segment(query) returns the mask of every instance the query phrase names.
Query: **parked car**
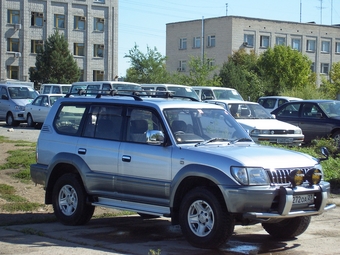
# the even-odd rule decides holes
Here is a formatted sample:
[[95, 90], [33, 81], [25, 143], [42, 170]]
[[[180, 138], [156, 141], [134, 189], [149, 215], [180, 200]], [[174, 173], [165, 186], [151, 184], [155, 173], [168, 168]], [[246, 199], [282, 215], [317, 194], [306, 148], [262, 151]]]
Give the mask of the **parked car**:
[[101, 93], [105, 91], [108, 91], [115, 90], [123, 92], [124, 91], [141, 91], [142, 89], [141, 85], [136, 83], [117, 81], [83, 81], [81, 82], [74, 82], [71, 87], [70, 89], [70, 93], [73, 94], [79, 94], [80, 90], [84, 92], [88, 95]]
[[193, 86], [193, 88], [197, 94], [198, 96], [202, 101], [207, 100], [243, 100], [242, 96], [240, 95], [236, 89], [223, 87], [213, 87], [207, 86], [209, 87], [201, 86]]
[[287, 102], [298, 101], [303, 99], [300, 98], [284, 96], [263, 96], [258, 99], [258, 103], [264, 107], [268, 113], [270, 113], [277, 108], [283, 104]]
[[[149, 91], [149, 93], [146, 93], [150, 95], [150, 91], [170, 91], [174, 93], [174, 95], [179, 96], [180, 96], [197, 99], [195, 100], [200, 101], [197, 94], [191, 86], [180, 85], [176, 84], [141, 84], [143, 90], [148, 91]], [[157, 94], [158, 93], [151, 93], [153, 94]], [[160, 95], [162, 95], [163, 94], [158, 94]]]
[[72, 85], [73, 84], [42, 84], [40, 90], [40, 94], [65, 94], [69, 93], [70, 89]]
[[323, 157], [317, 158], [298, 152], [256, 144], [247, 133], [225, 109], [213, 104], [168, 98], [159, 98], [130, 95], [119, 96], [114, 94], [110, 96], [85, 97], [65, 97], [58, 100], [52, 107], [40, 131], [36, 147], [37, 163], [30, 165], [30, 174], [34, 183], [43, 185], [45, 192], [45, 204], [52, 204], [57, 219], [65, 225], [79, 225], [87, 223], [93, 215], [95, 206], [115, 208], [137, 212], [143, 217], [153, 217], [162, 216], [171, 218], [172, 224], [179, 224], [186, 239], [194, 246], [202, 248], [215, 248], [225, 244], [233, 233], [235, 224], [242, 225], [261, 223], [263, 227], [270, 235], [281, 238], [291, 238], [302, 234], [308, 227], [312, 215], [318, 215], [336, 206], [327, 202], [330, 191], [330, 184], [324, 181], [321, 160], [327, 159], [329, 154], [326, 148], [322, 149]]
[[307, 143], [314, 139], [321, 138], [326, 138], [331, 137], [335, 139], [340, 141], [340, 101], [334, 100], [301, 100], [299, 101], [289, 102], [281, 106], [272, 112], [278, 120], [284, 121], [300, 127], [305, 137], [304, 141]]
[[36, 98], [38, 94], [29, 83], [23, 81], [23, 84], [17, 83], [6, 83], [0, 84], [0, 120], [5, 120], [8, 126], [17, 126], [21, 123], [26, 122], [25, 114], [25, 105], [31, 102]]
[[24, 115], [27, 122], [27, 126], [32, 127], [39, 127], [44, 121], [53, 104], [60, 98], [66, 96], [63, 94], [39, 94], [29, 105], [28, 103], [25, 107], [25, 115]]
[[304, 139], [304, 136], [300, 128], [285, 122], [280, 121], [276, 119], [265, 110], [260, 104], [253, 102], [243, 101], [221, 100], [208, 100], [207, 102], [219, 105], [230, 112], [237, 122], [248, 132], [255, 142], [266, 142], [290, 145], [301, 145]]

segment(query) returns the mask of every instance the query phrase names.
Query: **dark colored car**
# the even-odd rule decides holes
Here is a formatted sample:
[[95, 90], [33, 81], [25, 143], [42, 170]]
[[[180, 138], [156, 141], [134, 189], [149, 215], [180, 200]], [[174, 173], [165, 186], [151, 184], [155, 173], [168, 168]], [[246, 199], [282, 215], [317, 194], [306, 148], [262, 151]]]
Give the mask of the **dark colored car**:
[[305, 137], [304, 143], [307, 143], [314, 139], [321, 138], [326, 138], [331, 137], [337, 140], [340, 140], [340, 101], [334, 100], [302, 100], [300, 101], [288, 102], [282, 105], [270, 113], [275, 115], [278, 120], [282, 121], [287, 122], [300, 127]]

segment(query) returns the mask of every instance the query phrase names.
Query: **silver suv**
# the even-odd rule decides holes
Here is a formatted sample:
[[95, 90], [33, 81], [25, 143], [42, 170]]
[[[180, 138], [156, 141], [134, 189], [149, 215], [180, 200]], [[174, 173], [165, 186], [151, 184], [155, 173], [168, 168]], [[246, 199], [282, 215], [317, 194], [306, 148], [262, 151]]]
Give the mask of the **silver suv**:
[[46, 191], [45, 204], [53, 204], [55, 215], [63, 224], [78, 225], [87, 223], [92, 217], [95, 206], [101, 206], [133, 211], [143, 216], [154, 217], [162, 216], [171, 218], [173, 224], [179, 224], [186, 239], [194, 246], [202, 248], [216, 248], [224, 244], [232, 234], [235, 224], [242, 225], [261, 223], [265, 230], [274, 237], [287, 238], [298, 236], [307, 229], [311, 216], [320, 214], [327, 210], [334, 208], [335, 204], [327, 204], [331, 184], [324, 181], [320, 161], [328, 158], [327, 150], [323, 148], [323, 157], [319, 159], [304, 154], [282, 149], [257, 145], [229, 113], [219, 106], [205, 103], [167, 98], [152, 98], [130, 95], [120, 96], [116, 94], [112, 96], [82, 97], [66, 97], [59, 100], [52, 107], [41, 129], [37, 144], [37, 163], [31, 166], [31, 177], [35, 183], [43, 185]]

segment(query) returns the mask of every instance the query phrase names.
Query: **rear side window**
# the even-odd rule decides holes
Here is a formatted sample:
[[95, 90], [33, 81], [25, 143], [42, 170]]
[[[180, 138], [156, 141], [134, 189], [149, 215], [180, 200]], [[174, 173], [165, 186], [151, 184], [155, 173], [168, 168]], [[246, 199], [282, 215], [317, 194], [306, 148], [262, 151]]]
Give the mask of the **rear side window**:
[[277, 99], [268, 98], [266, 99], [259, 99], [258, 103], [262, 105], [264, 108], [269, 109], [274, 109], [276, 102]]
[[57, 132], [60, 133], [68, 135], [73, 135], [77, 134], [80, 129], [80, 123], [83, 117], [84, 113], [86, 109], [86, 106], [75, 106], [63, 105], [59, 110], [59, 111], [54, 121], [54, 125]]
[[44, 86], [42, 93], [43, 94], [49, 94], [51, 89], [51, 86]]

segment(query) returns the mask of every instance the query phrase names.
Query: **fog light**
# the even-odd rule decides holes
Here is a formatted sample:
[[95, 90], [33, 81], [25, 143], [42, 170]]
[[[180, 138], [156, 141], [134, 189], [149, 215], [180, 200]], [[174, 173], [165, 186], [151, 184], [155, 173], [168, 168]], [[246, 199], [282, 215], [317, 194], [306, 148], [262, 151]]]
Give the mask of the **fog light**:
[[306, 174], [306, 179], [309, 183], [311, 185], [315, 185], [319, 184], [322, 178], [322, 174], [320, 170], [318, 169], [310, 169]]
[[289, 180], [295, 188], [295, 186], [297, 186], [301, 185], [303, 183], [305, 175], [304, 175], [303, 171], [299, 170], [294, 170], [290, 172], [289, 176]]

